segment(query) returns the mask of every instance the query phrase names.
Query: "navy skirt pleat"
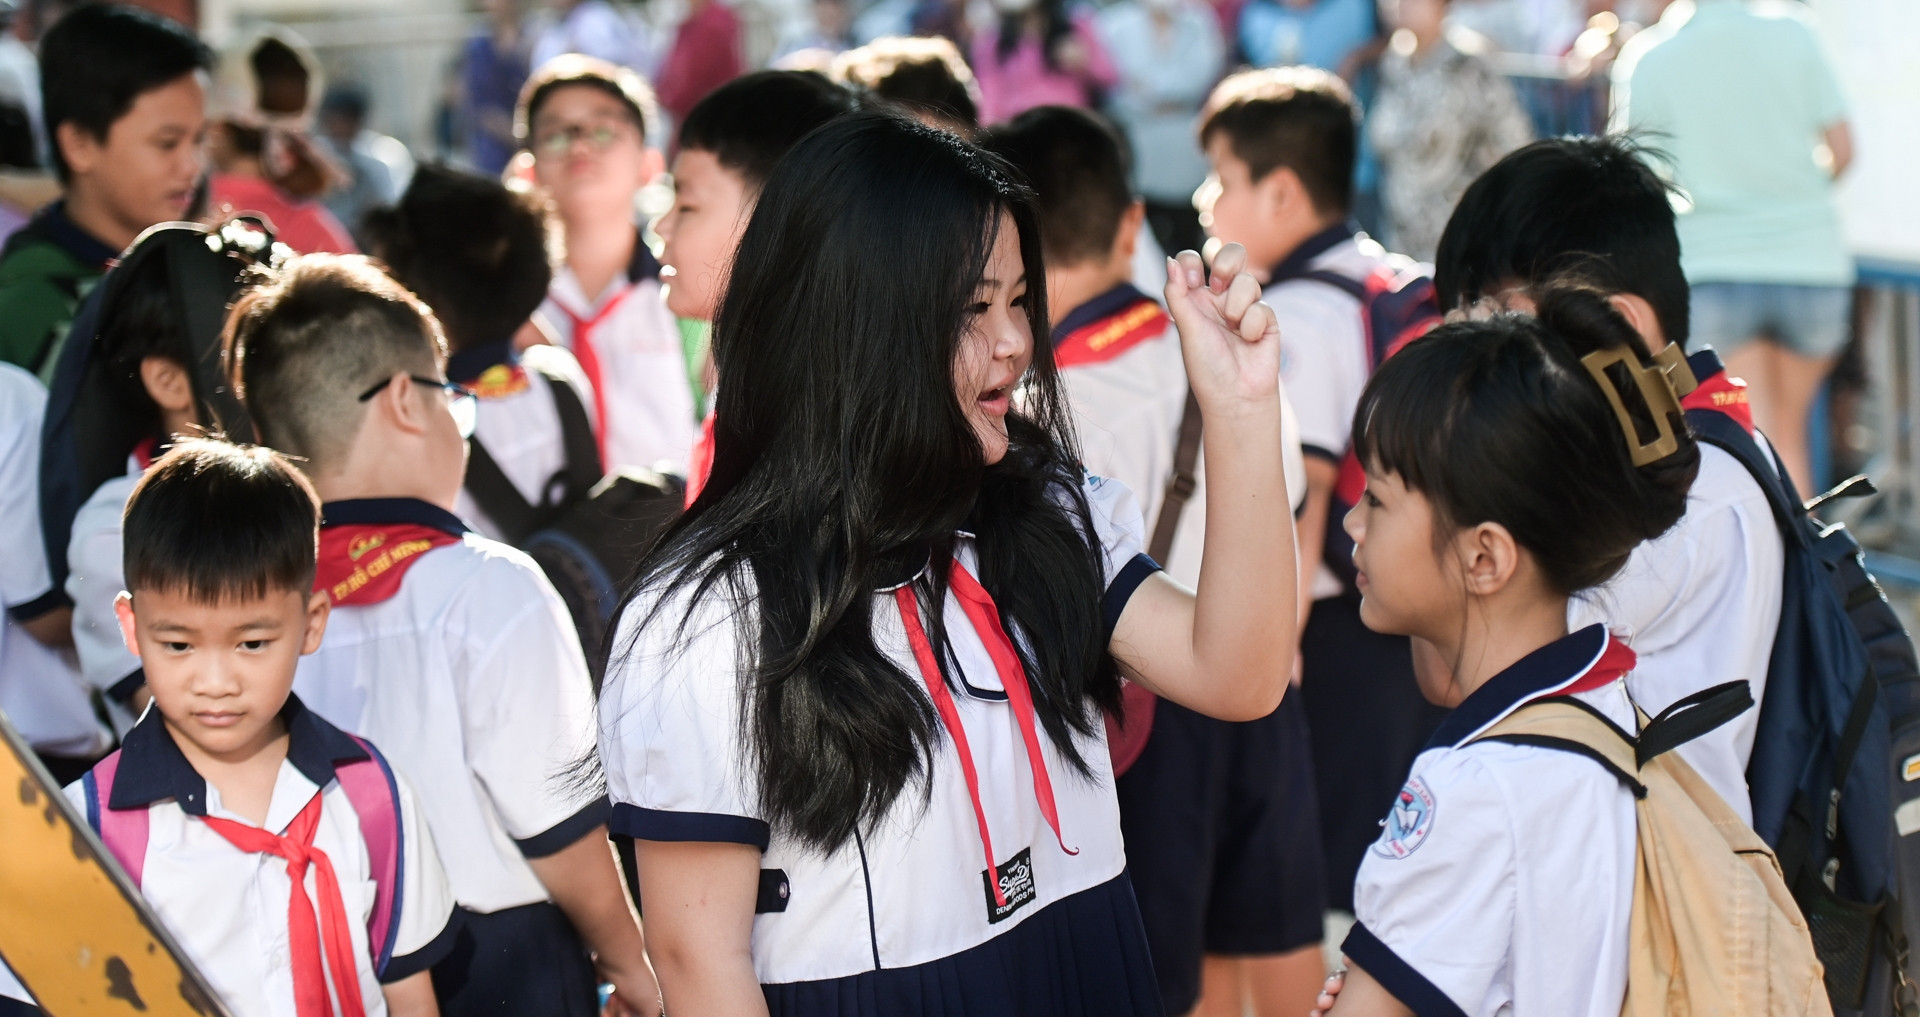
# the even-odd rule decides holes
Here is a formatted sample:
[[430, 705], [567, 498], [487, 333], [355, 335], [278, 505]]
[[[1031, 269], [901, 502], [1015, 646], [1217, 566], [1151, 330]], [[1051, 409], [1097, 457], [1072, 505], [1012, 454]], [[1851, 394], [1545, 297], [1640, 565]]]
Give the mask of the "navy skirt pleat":
[[843, 978], [763, 986], [771, 1017], [1163, 1017], [1159, 993], [1129, 876], [1125, 875], [1054, 903], [1014, 929], [968, 951], [920, 965], [876, 970]]

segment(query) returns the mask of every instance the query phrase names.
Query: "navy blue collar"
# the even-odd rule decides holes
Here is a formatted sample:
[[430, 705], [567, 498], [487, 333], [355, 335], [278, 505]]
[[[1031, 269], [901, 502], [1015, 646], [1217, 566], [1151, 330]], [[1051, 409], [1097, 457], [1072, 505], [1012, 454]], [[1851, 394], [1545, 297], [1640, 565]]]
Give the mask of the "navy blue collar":
[[510, 336], [495, 342], [490, 342], [462, 350], [449, 357], [446, 366], [446, 374], [449, 379], [461, 385], [475, 381], [490, 368], [503, 364], [512, 365], [519, 359]]
[[1271, 270], [1269, 285], [1302, 275], [1308, 271], [1313, 260], [1342, 243], [1356, 238], [1357, 232], [1350, 223], [1341, 222], [1327, 228], [1303, 241]]
[[[156, 708], [150, 708], [122, 741], [119, 763], [107, 807], [118, 810], [142, 808], [171, 797], [186, 814], [206, 816], [206, 781], [185, 758]], [[288, 761], [315, 785], [323, 789], [334, 779], [337, 764], [370, 758], [367, 752], [358, 742], [305, 707], [291, 692], [280, 715], [289, 730]]]
[[321, 526], [414, 524], [435, 528], [455, 536], [463, 536], [469, 528], [453, 513], [424, 501], [412, 498], [367, 498], [328, 502], [322, 506]]
[[63, 249], [76, 260], [103, 270], [120, 252], [99, 239], [74, 222], [66, 213], [64, 198], [44, 208], [36, 218], [35, 227], [41, 235]]
[[658, 278], [662, 267], [645, 242], [643, 236], [637, 228], [633, 255], [627, 268], [627, 277], [630, 283], [637, 283], [644, 280]]
[[1710, 346], [1699, 350], [1687, 356], [1687, 362], [1697, 382], [1702, 384], [1725, 371], [1724, 365], [1717, 353]]
[[1130, 283], [1122, 283], [1109, 290], [1084, 302], [1066, 315], [1052, 330], [1053, 338], [1056, 343], [1063, 341], [1068, 336], [1092, 323], [1113, 315], [1149, 297]]
[[1436, 730], [1425, 748], [1459, 746], [1525, 703], [1570, 686], [1590, 671], [1606, 650], [1611, 635], [1603, 625], [1595, 623], [1532, 652], [1487, 681], [1454, 709]]

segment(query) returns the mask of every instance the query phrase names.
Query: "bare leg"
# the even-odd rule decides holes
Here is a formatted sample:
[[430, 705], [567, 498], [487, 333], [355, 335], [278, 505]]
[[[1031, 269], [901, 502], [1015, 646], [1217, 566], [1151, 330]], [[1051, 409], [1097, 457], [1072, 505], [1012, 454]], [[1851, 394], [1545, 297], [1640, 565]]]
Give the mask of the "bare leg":
[[1247, 957], [1207, 956], [1203, 973], [1201, 1000], [1191, 1017], [1298, 1017], [1311, 1010], [1327, 974], [1323, 952], [1317, 944], [1284, 954]]
[[1772, 342], [1764, 340], [1748, 344], [1732, 354], [1726, 362], [1730, 373], [1747, 379], [1756, 422], [1780, 456], [1799, 491], [1804, 495], [1816, 493], [1826, 479], [1812, 476], [1810, 442], [1811, 410], [1823, 383], [1835, 364], [1836, 357], [1804, 357]]
[[1187, 1017], [1246, 1017], [1248, 987], [1241, 958], [1208, 955], [1204, 960], [1200, 1000]]

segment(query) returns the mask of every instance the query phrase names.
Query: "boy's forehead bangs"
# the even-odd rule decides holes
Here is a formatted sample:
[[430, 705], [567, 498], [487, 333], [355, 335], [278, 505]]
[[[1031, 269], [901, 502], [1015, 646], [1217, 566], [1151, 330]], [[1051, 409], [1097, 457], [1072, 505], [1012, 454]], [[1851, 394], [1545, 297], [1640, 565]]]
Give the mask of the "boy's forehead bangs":
[[129, 578], [128, 586], [135, 595], [143, 591], [183, 597], [195, 603], [224, 607], [235, 607], [265, 600], [273, 600], [287, 593], [299, 594], [303, 599], [313, 592], [314, 568], [308, 568], [303, 575], [285, 575], [261, 562], [251, 574], [211, 569], [157, 569], [150, 571], [138, 583]]

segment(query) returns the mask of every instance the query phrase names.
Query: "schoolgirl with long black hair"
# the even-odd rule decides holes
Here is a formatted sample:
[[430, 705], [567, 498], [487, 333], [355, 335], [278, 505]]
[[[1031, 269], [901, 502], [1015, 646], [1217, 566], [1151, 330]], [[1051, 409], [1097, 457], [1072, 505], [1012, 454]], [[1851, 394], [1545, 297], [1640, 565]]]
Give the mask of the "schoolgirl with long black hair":
[[1276, 707], [1291, 669], [1296, 587], [1280, 428], [1277, 326], [1236, 246], [1217, 256], [1210, 276], [1195, 253], [1170, 262], [1166, 292], [1206, 424], [1208, 546], [1196, 594], [1172, 583], [1143, 554], [1143, 521], [1133, 495], [1080, 469], [1050, 345], [1039, 238], [1028, 196], [999, 160], [954, 137], [887, 114], [858, 114], [829, 123], [798, 144], [770, 177], [743, 237], [713, 331], [721, 387], [710, 485], [644, 562], [621, 613], [601, 700], [601, 744], [617, 832], [634, 837], [652, 957], [672, 1011], [697, 1015], [1158, 1015], [1160, 1004], [1128, 880], [1100, 710], [1116, 705], [1123, 675], [1184, 706], [1227, 719], [1256, 719]]

